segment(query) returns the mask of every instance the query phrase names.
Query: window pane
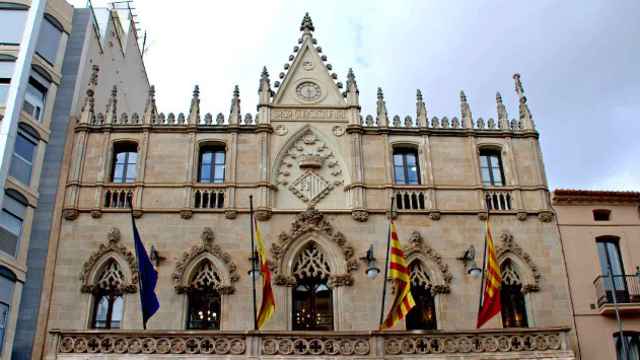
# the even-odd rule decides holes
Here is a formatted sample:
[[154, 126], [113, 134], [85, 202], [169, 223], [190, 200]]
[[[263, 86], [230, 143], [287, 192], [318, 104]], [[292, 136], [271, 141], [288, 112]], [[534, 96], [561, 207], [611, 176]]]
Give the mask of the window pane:
[[23, 110], [29, 114], [34, 118], [39, 121], [41, 120], [41, 116], [43, 111], [46, 97], [46, 93], [41, 90], [37, 88], [32, 84], [33, 80], [31, 79], [27, 86], [25, 94], [25, 99], [24, 103]]
[[3, 276], [0, 276], [0, 303], [4, 303], [8, 304], [12, 302], [13, 294], [13, 289], [15, 285], [14, 281]]
[[111, 329], [117, 329], [121, 327], [121, 323], [123, 316], [123, 308], [124, 302], [122, 296], [117, 296], [119, 297], [116, 297], [113, 304], [111, 322]]
[[201, 167], [200, 176], [199, 182], [210, 182], [211, 180], [211, 165], [203, 163]]
[[224, 165], [215, 165], [214, 174], [214, 179], [217, 181], [223, 182], [224, 180]]
[[137, 162], [137, 158], [138, 156], [137, 152], [127, 152], [127, 162], [130, 164], [134, 164], [134, 166]]
[[107, 328], [107, 318], [109, 303], [107, 296], [101, 295], [99, 300], [96, 305], [94, 312], [95, 313], [94, 320], [94, 328]]
[[120, 152], [116, 153], [116, 164], [123, 164], [126, 162], [126, 158], [127, 154], [126, 152]]
[[413, 165], [410, 165], [408, 169], [408, 179], [407, 183], [410, 184], [418, 184], [418, 179], [417, 166]]
[[225, 162], [225, 153], [221, 151], [217, 151], [216, 153], [215, 151], [215, 164], [219, 165], [220, 164], [224, 164]]
[[394, 154], [393, 157], [394, 165], [403, 165], [403, 158], [402, 154]]
[[490, 175], [489, 170], [488, 168], [481, 168], [481, 174], [483, 182], [483, 184], [487, 185], [491, 185], [491, 179]]
[[56, 57], [59, 46], [62, 33], [59, 29], [52, 24], [46, 17], [42, 23], [36, 48], [36, 52], [51, 64], [54, 64], [56, 61]]
[[31, 162], [33, 159], [33, 153], [34, 155], [36, 145], [25, 137], [25, 136], [20, 133], [17, 134], [15, 145], [15, 152], [19, 155], [26, 160]]
[[26, 161], [22, 158], [16, 154], [14, 154], [11, 161], [9, 173], [10, 175], [24, 184], [28, 186], [30, 185], [30, 180], [32, 167], [31, 163]]
[[211, 152], [204, 152], [202, 155], [202, 164], [210, 164], [212, 163], [212, 159], [213, 153]]
[[3, 347], [6, 329], [9, 316], [9, 305], [6, 303], [0, 303], [0, 351], [1, 353]]
[[396, 166], [394, 167], [395, 183], [398, 184], [406, 184], [404, 172], [404, 167], [400, 166]]
[[130, 164], [126, 165], [126, 182], [133, 182], [136, 180], [137, 176], [137, 169], [135, 164]]
[[480, 157], [480, 163], [482, 167], [486, 167], [489, 166], [488, 163], [488, 157], [484, 155], [483, 155], [481, 156]]
[[113, 182], [119, 183], [124, 182], [124, 165], [122, 164], [116, 164], [115, 169], [114, 167]]
[[407, 164], [410, 165], [415, 165], [416, 163], [416, 155], [412, 153], [409, 153], [404, 156], [406, 156]]
[[0, 31], [0, 44], [20, 44], [26, 20], [27, 12], [26, 10], [16, 10], [0, 9], [0, 24], [2, 24], [2, 31]]
[[6, 98], [8, 94], [9, 88], [10, 83], [0, 83], [0, 105], [5, 105], [6, 102]]

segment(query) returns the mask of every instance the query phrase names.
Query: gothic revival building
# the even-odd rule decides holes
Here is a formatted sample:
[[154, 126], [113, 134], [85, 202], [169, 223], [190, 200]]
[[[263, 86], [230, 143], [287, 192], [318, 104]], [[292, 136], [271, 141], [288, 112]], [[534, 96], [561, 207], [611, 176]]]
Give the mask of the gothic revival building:
[[[62, 205], [54, 215], [63, 220], [51, 235], [52, 253], [47, 274], [52, 296], [43, 296], [46, 312], [39, 331], [47, 343], [35, 353], [50, 359], [71, 359], [81, 355], [102, 359], [148, 359], [180, 354], [186, 358], [298, 357], [411, 358], [433, 354], [438, 358], [574, 359], [569, 296], [558, 231], [551, 205], [538, 137], [519, 76], [513, 76], [520, 101], [518, 119], [510, 119], [498, 93], [496, 119], [474, 118], [464, 93], [460, 93], [461, 115], [429, 118], [420, 90], [416, 100], [416, 115], [401, 118], [387, 113], [383, 92], [379, 89], [375, 115], [362, 113], [355, 74], [350, 69], [343, 87], [313, 35], [314, 27], [308, 15], [303, 18], [300, 37], [279, 80], [272, 83], [265, 68], [260, 76], [258, 114], [242, 113], [239, 89], [233, 91], [230, 115], [201, 113], [197, 86], [187, 114], [158, 113], [152, 88], [143, 114], [119, 112], [119, 94], [113, 92], [105, 109], [96, 107], [91, 82], [83, 111], [69, 137], [61, 181], [67, 185], [57, 198]], [[383, 268], [389, 217], [395, 218], [411, 271], [411, 290], [418, 305], [394, 330], [378, 332], [383, 277], [367, 267]], [[276, 312], [262, 331], [253, 331], [249, 217], [249, 195], [253, 197], [274, 278]], [[503, 274], [503, 312], [480, 331], [475, 329], [481, 280], [470, 271], [482, 263], [483, 225], [488, 216], [492, 225], [498, 258]], [[156, 263], [159, 276], [157, 291], [162, 306], [143, 331], [139, 308], [138, 277], [127, 198], [131, 196], [139, 230]]]

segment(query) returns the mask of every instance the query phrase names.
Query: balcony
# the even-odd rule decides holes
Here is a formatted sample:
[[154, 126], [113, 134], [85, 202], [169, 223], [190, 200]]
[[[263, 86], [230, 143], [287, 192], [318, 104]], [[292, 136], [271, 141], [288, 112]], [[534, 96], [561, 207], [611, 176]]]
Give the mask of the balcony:
[[628, 313], [635, 314], [640, 313], [640, 277], [636, 275], [614, 275], [613, 278], [614, 287], [609, 276], [600, 275], [594, 281], [596, 293], [598, 309], [601, 315], [611, 315], [615, 314], [614, 297], [618, 305], [618, 309], [620, 313]]
[[505, 359], [538, 358], [571, 360], [576, 358], [568, 345], [568, 328], [540, 328], [536, 329], [510, 329], [440, 332], [403, 331], [299, 332], [294, 331], [242, 332], [214, 331], [165, 331], [117, 330], [52, 331], [47, 346], [47, 359], [75, 359], [101, 353], [100, 359], [135, 358], [134, 353], [145, 359], [166, 359], [170, 355], [192, 359], [218, 358], [223, 359], [263, 358], [280, 359], [287, 357], [298, 359], [302, 356], [325, 358], [379, 359], [388, 357], [401, 358], [417, 358], [434, 353], [438, 359], [457, 359], [484, 354], [485, 357]]
[[513, 210], [513, 198], [510, 190], [488, 190], [484, 193], [486, 209], [490, 211], [509, 211]]

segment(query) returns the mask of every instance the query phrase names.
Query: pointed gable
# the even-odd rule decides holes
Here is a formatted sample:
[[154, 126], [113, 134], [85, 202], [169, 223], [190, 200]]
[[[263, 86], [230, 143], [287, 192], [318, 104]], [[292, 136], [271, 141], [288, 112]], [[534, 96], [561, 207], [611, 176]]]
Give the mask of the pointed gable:
[[303, 32], [302, 41], [292, 62], [288, 68], [273, 101], [273, 105], [296, 106], [341, 107], [347, 105], [336, 83], [322, 57], [315, 44], [315, 40], [312, 33], [314, 28], [308, 13], [304, 17], [300, 30]]

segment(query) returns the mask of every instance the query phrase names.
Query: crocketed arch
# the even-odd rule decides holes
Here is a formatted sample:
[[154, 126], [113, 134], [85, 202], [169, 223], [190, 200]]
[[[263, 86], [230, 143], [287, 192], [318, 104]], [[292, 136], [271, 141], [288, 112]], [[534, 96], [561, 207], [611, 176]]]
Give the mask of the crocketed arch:
[[542, 276], [539, 271], [531, 256], [527, 253], [515, 242], [512, 233], [505, 231], [500, 234], [501, 244], [495, 249], [499, 264], [504, 264], [506, 260], [510, 260], [510, 266], [516, 271], [519, 276], [522, 286], [523, 293], [536, 292], [540, 290], [540, 283]]
[[407, 257], [407, 263], [412, 264], [418, 260], [423, 271], [425, 271], [431, 281], [433, 293], [449, 293], [452, 276], [446, 264], [442, 261], [442, 257], [432, 248], [425, 242], [421, 234], [417, 231], [413, 231], [409, 238], [409, 245], [405, 247], [404, 251]]
[[[211, 228], [205, 227], [201, 236], [202, 244], [194, 246], [182, 255], [172, 276], [177, 293], [183, 293], [193, 287], [203, 285], [206, 281], [210, 281], [210, 285], [223, 294], [232, 294], [235, 289], [233, 284], [239, 280], [239, 274], [237, 270], [237, 265], [231, 260], [231, 255], [224, 251], [218, 244], [214, 244], [214, 234]], [[202, 278], [197, 278], [200, 276], [205, 276]], [[201, 272], [204, 268], [205, 272]]]
[[95, 251], [84, 264], [80, 276], [82, 282], [81, 291], [87, 293], [94, 293], [100, 289], [107, 290], [115, 290], [125, 293], [133, 293], [137, 291], [138, 279], [137, 262], [132, 252], [126, 247], [120, 243], [121, 237], [119, 229], [113, 227], [107, 236], [107, 243], [99, 246], [98, 250]]
[[287, 286], [294, 286], [296, 282], [294, 271], [294, 266], [299, 254], [312, 245], [320, 250], [330, 269], [329, 280], [329, 285], [333, 287], [340, 286], [350, 286], [353, 282], [352, 272], [357, 269], [358, 263], [354, 256], [354, 248], [348, 244], [344, 234], [335, 230], [318, 210], [311, 208], [298, 214], [289, 232], [282, 232], [279, 237], [279, 242], [272, 244], [271, 251], [275, 258], [275, 275], [274, 280], [276, 285]]

